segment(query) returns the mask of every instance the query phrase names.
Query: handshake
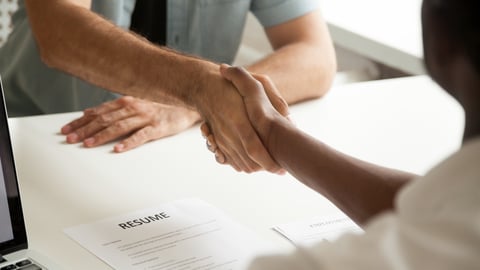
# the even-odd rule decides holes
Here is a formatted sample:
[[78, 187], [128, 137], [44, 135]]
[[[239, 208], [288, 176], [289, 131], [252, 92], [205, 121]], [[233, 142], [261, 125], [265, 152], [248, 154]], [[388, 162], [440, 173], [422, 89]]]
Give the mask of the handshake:
[[147, 142], [176, 134], [203, 120], [201, 127], [202, 133], [207, 141], [208, 149], [214, 153], [217, 161], [222, 164], [229, 164], [238, 171], [252, 172], [264, 169], [273, 173], [285, 172], [272, 156], [269, 142], [273, 139], [272, 132], [276, 123], [289, 123], [285, 118], [288, 114], [288, 106], [273, 83], [267, 76], [251, 74], [243, 68], [220, 65], [220, 71], [218, 65], [211, 65], [199, 79], [197, 89], [190, 89], [188, 96], [184, 96], [186, 106], [167, 105], [129, 96], [125, 96], [113, 101], [106, 102], [96, 107], [86, 109], [81, 117], [62, 127], [61, 131], [66, 137], [67, 143], [74, 143], [83, 142], [84, 147], [94, 147], [124, 137], [121, 141], [114, 146], [114, 152], [122, 152], [130, 150]]
[[226, 103], [222, 106], [222, 110], [209, 115], [201, 125], [201, 130], [209, 150], [213, 152], [217, 161], [222, 164], [229, 164], [238, 171], [253, 172], [263, 169], [273, 173], [283, 174], [284, 170], [275, 160], [270, 150], [274, 147], [270, 142], [275, 139], [274, 131], [277, 124], [283, 123], [288, 125], [288, 105], [280, 95], [274, 84], [267, 76], [251, 74], [242, 67], [230, 67], [223, 64], [220, 68], [221, 75], [235, 87], [243, 102], [234, 104]]

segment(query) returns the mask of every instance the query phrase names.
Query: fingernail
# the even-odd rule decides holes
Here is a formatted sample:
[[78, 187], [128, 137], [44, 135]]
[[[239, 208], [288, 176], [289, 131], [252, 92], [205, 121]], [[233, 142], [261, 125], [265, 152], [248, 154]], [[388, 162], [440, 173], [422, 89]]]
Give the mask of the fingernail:
[[214, 144], [213, 141], [213, 136], [211, 135], [209, 136], [208, 136], [206, 140], [208, 145], [211, 146]]
[[78, 135], [75, 133], [71, 133], [67, 135], [66, 140], [69, 143], [76, 143], [78, 140]]
[[120, 152], [124, 150], [125, 146], [124, 144], [118, 144], [114, 146], [114, 151], [116, 152]]
[[66, 125], [61, 128], [61, 133], [66, 134], [70, 133], [72, 129], [70, 125]]
[[225, 163], [225, 158], [224, 156], [219, 154], [218, 151], [215, 151], [215, 157], [218, 163], [223, 164]]
[[84, 145], [87, 146], [91, 146], [95, 143], [95, 139], [92, 137], [88, 138], [84, 140]]

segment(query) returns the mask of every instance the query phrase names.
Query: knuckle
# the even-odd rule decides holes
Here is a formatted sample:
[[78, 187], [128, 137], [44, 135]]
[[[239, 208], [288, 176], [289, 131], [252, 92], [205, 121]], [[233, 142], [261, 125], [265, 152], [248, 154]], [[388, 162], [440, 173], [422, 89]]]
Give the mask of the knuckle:
[[137, 102], [132, 102], [128, 105], [127, 109], [128, 108], [133, 111], [140, 112], [142, 111], [143, 106]]
[[257, 80], [256, 79], [253, 83], [253, 87], [254, 86], [258, 89], [263, 89], [263, 85], [262, 82], [261, 82]]
[[117, 101], [120, 105], [124, 105], [124, 106], [129, 104], [133, 102], [134, 98], [130, 96], [122, 96], [122, 97], [117, 100]]
[[129, 128], [127, 123], [124, 121], [119, 121], [115, 122], [111, 125], [114, 130], [119, 131], [123, 131], [128, 129]]
[[92, 138], [94, 138], [95, 144], [96, 145], [102, 144], [110, 140], [112, 138], [108, 135], [110, 134], [105, 133], [101, 132], [103, 133], [98, 133], [93, 135]]
[[150, 140], [153, 139], [152, 133], [153, 135], [153, 129], [150, 125], [139, 130], [133, 135], [132, 136], [136, 142], [145, 142]]
[[262, 167], [255, 163], [255, 164], [252, 165], [252, 171], [250, 172], [256, 172], [262, 170]]
[[103, 114], [102, 115], [98, 115], [96, 121], [97, 123], [103, 127], [105, 127], [109, 125], [111, 121], [111, 120], [110, 116]]
[[249, 158], [254, 159], [259, 156], [262, 155], [262, 152], [259, 146], [250, 144], [246, 146], [245, 150]]
[[231, 67], [231, 70], [236, 73], [240, 73], [244, 71], [244, 69], [242, 67], [238, 66], [233, 66], [235, 67]]
[[86, 137], [87, 133], [88, 134], [85, 130], [86, 129], [79, 129], [74, 132], [77, 134], [79, 140], [81, 140]]
[[135, 141], [138, 141], [145, 140], [148, 136], [149, 133], [146, 128], [142, 129], [136, 132], [132, 137]]
[[97, 117], [101, 114], [99, 114], [99, 110], [96, 106], [95, 108], [93, 108], [85, 115], [88, 117], [96, 118]]
[[257, 80], [258, 80], [262, 83], [269, 83], [271, 82], [271, 78], [268, 75], [264, 74], [257, 74], [256, 76]]
[[235, 76], [242, 76], [247, 72], [244, 68], [239, 66], [234, 66], [236, 67], [231, 67], [230, 72], [231, 70], [231, 73]]
[[152, 114], [152, 110], [142, 102], [130, 102], [129, 104], [124, 107], [132, 114], [135, 114], [140, 116], [143, 117], [147, 117]]
[[131, 147], [135, 147], [141, 144], [143, 141], [140, 136], [136, 133], [135, 133], [123, 141], [123, 144], [128, 147], [131, 148]]

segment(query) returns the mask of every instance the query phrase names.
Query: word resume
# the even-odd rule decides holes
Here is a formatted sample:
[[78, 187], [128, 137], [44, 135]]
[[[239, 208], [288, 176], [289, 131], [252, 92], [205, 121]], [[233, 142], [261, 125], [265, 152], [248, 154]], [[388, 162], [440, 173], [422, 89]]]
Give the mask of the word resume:
[[158, 270], [181, 269], [247, 269], [250, 261], [257, 255], [267, 251], [270, 246], [250, 231], [230, 219], [223, 213], [211, 205], [199, 199], [184, 199], [161, 205], [156, 207], [105, 219], [92, 223], [77, 226], [63, 230], [67, 235], [115, 269], [142, 269]]

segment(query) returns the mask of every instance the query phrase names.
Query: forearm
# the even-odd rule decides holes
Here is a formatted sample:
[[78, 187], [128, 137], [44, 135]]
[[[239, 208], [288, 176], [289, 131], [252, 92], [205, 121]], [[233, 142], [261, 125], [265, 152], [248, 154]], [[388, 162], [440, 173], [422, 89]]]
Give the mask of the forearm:
[[273, 81], [286, 101], [291, 104], [304, 100], [319, 97], [325, 94], [331, 86], [336, 70], [336, 57], [332, 41], [326, 24], [319, 9], [284, 23], [266, 28], [265, 31], [274, 50], [272, 54], [248, 67], [249, 70], [256, 73], [267, 74]]
[[154, 46], [143, 39], [127, 31], [121, 29], [85, 8], [72, 4], [67, 1], [40, 1], [32, 0], [26, 2], [28, 14], [41, 56], [48, 66], [56, 68], [111, 91], [148, 99], [159, 102], [185, 106], [193, 109], [192, 92], [196, 90], [199, 80], [208, 74], [218, 73], [216, 65], [191, 57], [185, 56]]
[[285, 46], [277, 50], [265, 58], [247, 67], [248, 70], [254, 73], [266, 74], [273, 80], [283, 98], [290, 104], [309, 99], [316, 98], [323, 96], [331, 86], [336, 70], [336, 62], [332, 47], [300, 42]]
[[269, 133], [268, 148], [271, 154], [281, 166], [306, 185], [324, 195], [358, 223], [363, 224], [373, 216], [385, 210], [393, 209], [394, 198], [400, 188], [416, 175], [382, 167], [371, 164], [343, 154], [331, 148], [301, 131], [286, 121], [281, 120], [274, 123]]

